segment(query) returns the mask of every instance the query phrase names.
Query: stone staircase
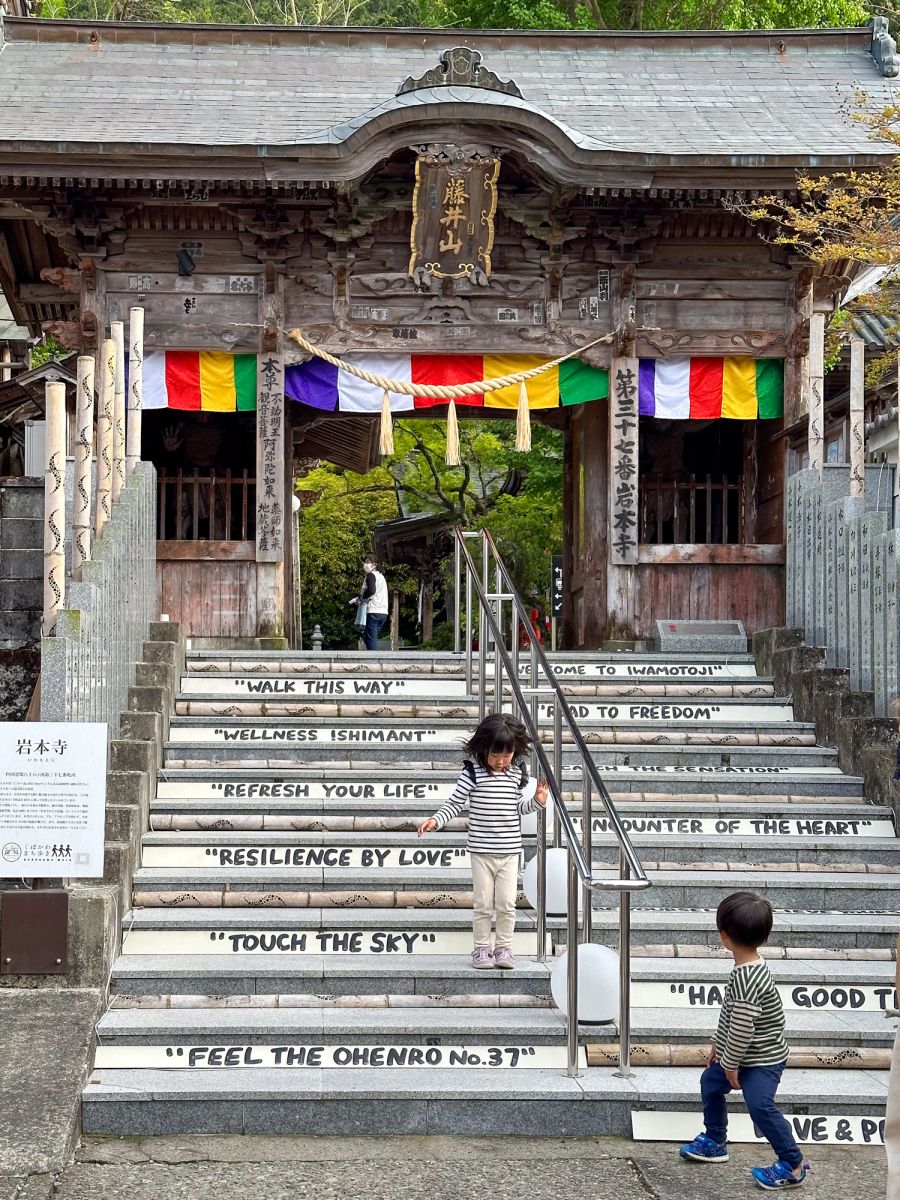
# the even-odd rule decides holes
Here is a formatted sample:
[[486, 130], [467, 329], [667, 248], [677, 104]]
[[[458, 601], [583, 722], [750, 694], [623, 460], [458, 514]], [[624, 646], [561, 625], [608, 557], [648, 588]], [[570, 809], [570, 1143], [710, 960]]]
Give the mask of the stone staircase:
[[[475, 972], [470, 968], [471, 894], [462, 821], [419, 841], [415, 825], [448, 795], [459, 769], [461, 741], [478, 719], [460, 658], [448, 654], [312, 655], [220, 651], [189, 654], [117, 962], [93, 1073], [83, 1095], [83, 1128], [93, 1134], [200, 1132], [628, 1134], [677, 1137], [697, 1132], [697, 1081], [730, 965], [715, 935], [714, 908], [727, 892], [748, 887], [770, 898], [777, 922], [767, 955], [785, 1000], [793, 1063], [780, 1095], [797, 1120], [847, 1121], [863, 1140], [879, 1140], [893, 1027], [893, 949], [900, 920], [900, 849], [890, 812], [864, 804], [860, 780], [841, 775], [834, 750], [816, 746], [812, 727], [799, 723], [748, 658], [558, 655], [552, 661], [654, 887], [632, 895], [633, 1076], [615, 1074], [616, 1027], [581, 1027], [584, 1074], [567, 1078], [564, 1025], [549, 996], [553, 958], [536, 962], [535, 914], [520, 898], [514, 972]], [[594, 940], [617, 945], [617, 895], [600, 891], [595, 897]], [[619, 852], [596, 800], [593, 831], [595, 869], [612, 869]], [[564, 785], [574, 813], [580, 814], [580, 768], [572, 747], [563, 743]], [[564, 947], [564, 920], [548, 919], [551, 948]]]

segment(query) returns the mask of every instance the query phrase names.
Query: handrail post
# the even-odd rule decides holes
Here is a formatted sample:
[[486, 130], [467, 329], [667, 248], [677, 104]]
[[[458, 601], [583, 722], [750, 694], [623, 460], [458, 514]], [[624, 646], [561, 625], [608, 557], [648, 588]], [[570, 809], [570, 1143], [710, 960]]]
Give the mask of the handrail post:
[[[584, 855], [588, 865], [592, 868], [592, 796], [590, 775], [583, 763], [582, 768], [582, 846]], [[583, 890], [582, 941], [589, 944], [592, 940], [592, 889], [585, 883]]]
[[574, 857], [569, 847], [567, 859], [567, 1073], [569, 1077], [578, 1077], [580, 1073], [578, 1062], [578, 1035], [579, 1031], [578, 1014], [578, 954], [579, 950], [578, 929], [578, 900], [579, 894], [578, 875]]
[[487, 648], [486, 639], [488, 635], [489, 624], [487, 618], [486, 609], [489, 602], [483, 601], [479, 595], [478, 602], [479, 615], [478, 630], [479, 645], [478, 649], [479, 659], [479, 719], [484, 720], [486, 713], [486, 684], [487, 662]]
[[[519, 649], [518, 645], [519, 635], [519, 621], [516, 605], [513, 601], [510, 606], [511, 610], [512, 634], [511, 656], [514, 675], [517, 682], [519, 678]], [[514, 712], [516, 708], [516, 698], [515, 689], [512, 690], [511, 700]], [[520, 719], [523, 714], [519, 713]]]
[[[630, 1062], [630, 990], [631, 986], [630, 971], [631, 934], [630, 927], [630, 892], [624, 888], [619, 891], [619, 945], [620, 967], [619, 994], [619, 1026], [620, 1036], [618, 1077], [629, 1077], [632, 1073]], [[630, 869], [623, 847], [620, 851], [620, 879], [624, 881], [630, 879]]]
[[[547, 808], [539, 806], [537, 810], [536, 850], [537, 858], [537, 961], [544, 962], [546, 957], [546, 927], [547, 923], [546, 902], [546, 834]], [[533, 727], [539, 729], [538, 666], [538, 660], [534, 646], [532, 646], [530, 667], [531, 685], [530, 705]], [[538, 763], [536, 751], [532, 749], [533, 764], [531, 772], [536, 773]]]
[[466, 695], [471, 696], [473, 689], [473, 636], [472, 613], [472, 580], [467, 561], [466, 566], [466, 580], [465, 593], [466, 599], [465, 622], [466, 650]]
[[460, 537], [458, 533], [454, 541], [454, 653], [459, 654], [461, 650], [461, 637], [462, 633], [461, 624], [461, 556]]
[[[553, 771], [562, 794], [562, 729], [563, 717], [561, 705], [557, 702], [553, 702]], [[555, 820], [553, 830], [553, 846], [559, 849], [562, 845], [562, 824], [560, 820]]]

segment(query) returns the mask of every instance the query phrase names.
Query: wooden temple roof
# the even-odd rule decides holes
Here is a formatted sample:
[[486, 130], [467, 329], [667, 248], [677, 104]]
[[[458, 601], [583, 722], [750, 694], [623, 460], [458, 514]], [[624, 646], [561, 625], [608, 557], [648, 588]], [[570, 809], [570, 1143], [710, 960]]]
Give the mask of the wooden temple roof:
[[[392, 130], [408, 145], [409, 130], [466, 120], [533, 148], [531, 155], [556, 177], [576, 184], [646, 188], [662, 184], [667, 166], [705, 166], [758, 173], [766, 164], [821, 167], [893, 154], [893, 148], [876, 144], [841, 111], [856, 87], [863, 87], [878, 105], [889, 102], [887, 78], [900, 69], [893, 43], [883, 28], [710, 33], [518, 32], [126, 24], [5, 18], [0, 53], [0, 175], [118, 178], [183, 174], [188, 169], [265, 186], [354, 179], [383, 159]], [[605, 164], [619, 174], [597, 172]]]

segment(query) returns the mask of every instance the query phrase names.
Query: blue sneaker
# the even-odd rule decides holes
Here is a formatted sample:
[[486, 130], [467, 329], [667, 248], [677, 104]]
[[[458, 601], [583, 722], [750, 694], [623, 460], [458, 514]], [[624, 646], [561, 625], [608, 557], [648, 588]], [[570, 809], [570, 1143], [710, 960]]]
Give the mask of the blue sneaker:
[[718, 1144], [705, 1133], [700, 1133], [691, 1143], [683, 1145], [679, 1148], [679, 1155], [684, 1159], [694, 1161], [723, 1163], [728, 1161], [729, 1155], [726, 1143]]
[[800, 1175], [795, 1175], [789, 1164], [782, 1160], [778, 1160], [770, 1167], [760, 1167], [751, 1169], [751, 1174], [758, 1186], [766, 1190], [772, 1190], [785, 1189], [802, 1185], [805, 1181], [811, 1167], [807, 1162], [802, 1164]]

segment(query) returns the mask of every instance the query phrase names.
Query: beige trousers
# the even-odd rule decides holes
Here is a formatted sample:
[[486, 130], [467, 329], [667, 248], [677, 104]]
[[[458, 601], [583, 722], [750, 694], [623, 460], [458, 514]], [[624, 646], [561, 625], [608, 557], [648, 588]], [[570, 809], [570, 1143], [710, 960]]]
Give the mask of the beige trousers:
[[473, 926], [475, 946], [491, 946], [491, 930], [493, 917], [496, 912], [496, 926], [495, 947], [511, 947], [515, 921], [515, 909], [518, 886], [519, 853], [497, 856], [473, 852], [470, 856], [473, 881]]

